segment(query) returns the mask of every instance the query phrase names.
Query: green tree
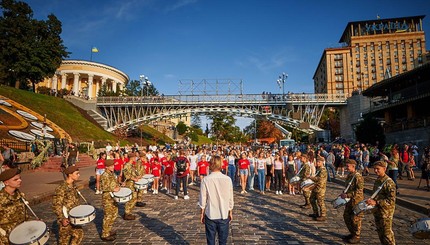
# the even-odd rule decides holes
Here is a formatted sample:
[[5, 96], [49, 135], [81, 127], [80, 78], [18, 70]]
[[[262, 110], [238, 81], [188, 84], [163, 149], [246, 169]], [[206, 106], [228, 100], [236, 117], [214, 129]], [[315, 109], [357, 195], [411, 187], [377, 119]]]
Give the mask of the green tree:
[[212, 122], [211, 133], [213, 141], [214, 140], [229, 142], [243, 142], [244, 138], [245, 138], [242, 132], [239, 127], [235, 126], [236, 119], [232, 116], [225, 113], [215, 113], [207, 115]]
[[186, 124], [184, 122], [180, 121], [177, 125], [176, 128], [179, 135], [181, 135], [185, 134], [188, 128]]
[[201, 129], [201, 119], [199, 115], [197, 114], [193, 114], [191, 120], [191, 126], [194, 128]]
[[141, 90], [140, 81], [136, 80], [129, 80], [125, 86], [125, 94], [129, 96], [140, 96], [141, 94]]
[[357, 126], [355, 130], [356, 138], [360, 143], [366, 143], [375, 144], [377, 140], [378, 142], [379, 140], [380, 145], [385, 145], [385, 136], [383, 128], [378, 121], [374, 118], [370, 116], [366, 116], [362, 122], [358, 125]]
[[27, 88], [29, 81], [32, 85], [33, 91], [35, 91], [35, 84], [39, 83], [47, 77], [53, 76], [56, 70], [60, 65], [63, 59], [68, 57], [69, 53], [67, 52], [60, 35], [62, 31], [62, 23], [52, 14], [48, 15], [47, 21], [33, 19], [33, 12], [30, 6], [26, 3], [20, 1], [10, 0], [1, 0], [0, 5], [2, 12], [2, 16], [0, 16], [0, 65], [0, 78], [3, 83], [16, 87]]

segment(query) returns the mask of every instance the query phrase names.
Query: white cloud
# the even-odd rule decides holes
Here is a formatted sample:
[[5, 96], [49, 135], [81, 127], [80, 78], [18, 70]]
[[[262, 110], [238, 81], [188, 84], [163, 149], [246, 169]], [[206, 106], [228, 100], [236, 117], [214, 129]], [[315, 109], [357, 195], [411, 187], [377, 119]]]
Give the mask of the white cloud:
[[169, 5], [164, 9], [165, 13], [171, 12], [183, 7], [193, 4], [199, 1], [197, 0], [179, 0], [174, 3], [175, 4]]
[[290, 62], [294, 61], [294, 54], [285, 48], [271, 54], [266, 54], [270, 52], [266, 51], [259, 53], [253, 52], [247, 57], [239, 61], [235, 61], [236, 65], [247, 68], [256, 68], [260, 71], [265, 73], [267, 72], [271, 72], [286, 65], [289, 61]]

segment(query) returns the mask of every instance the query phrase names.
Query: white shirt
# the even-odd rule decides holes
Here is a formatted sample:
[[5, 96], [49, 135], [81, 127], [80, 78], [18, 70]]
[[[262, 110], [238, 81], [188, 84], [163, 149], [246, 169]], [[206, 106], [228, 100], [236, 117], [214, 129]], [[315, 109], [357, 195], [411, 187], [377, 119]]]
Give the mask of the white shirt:
[[200, 190], [199, 201], [198, 205], [205, 210], [205, 214], [208, 218], [212, 220], [221, 219], [227, 219], [229, 216], [229, 211], [233, 209], [234, 204], [233, 195], [233, 187], [231, 179], [227, 176], [219, 172], [213, 172], [202, 180]]

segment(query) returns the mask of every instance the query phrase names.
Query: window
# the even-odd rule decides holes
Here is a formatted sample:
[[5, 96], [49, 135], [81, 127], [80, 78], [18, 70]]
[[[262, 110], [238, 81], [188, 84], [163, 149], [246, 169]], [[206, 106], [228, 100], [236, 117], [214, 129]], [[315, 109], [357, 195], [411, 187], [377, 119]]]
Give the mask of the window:
[[383, 67], [384, 66], [380, 66], [379, 70], [380, 68], [380, 70], [384, 70]]
[[417, 47], [420, 48], [421, 48], [421, 40], [419, 39], [417, 39]]
[[364, 52], [367, 52], [367, 46], [364, 46], [363, 49]]
[[402, 65], [402, 70], [404, 71], [408, 70], [407, 69], [406, 65]]
[[372, 59], [371, 61], [371, 65], [374, 66], [375, 64], [375, 59]]
[[391, 63], [391, 59], [389, 58], [388, 57], [386, 61], [387, 65], [390, 65]]
[[360, 54], [356, 54], [356, 58], [359, 59], [360, 58]]
[[395, 63], [398, 63], [399, 61], [399, 59], [397, 58], [395, 58]]
[[397, 65], [395, 65], [395, 70], [399, 70], [399, 66]]

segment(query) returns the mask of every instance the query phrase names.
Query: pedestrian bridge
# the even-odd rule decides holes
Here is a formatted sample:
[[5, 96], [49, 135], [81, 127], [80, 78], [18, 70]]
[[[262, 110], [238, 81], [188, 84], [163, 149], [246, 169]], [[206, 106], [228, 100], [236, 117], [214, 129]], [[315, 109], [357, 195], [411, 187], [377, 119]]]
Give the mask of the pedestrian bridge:
[[117, 97], [98, 97], [96, 105], [98, 109], [107, 121], [107, 131], [111, 132], [118, 128], [122, 128], [158, 120], [189, 116], [193, 114], [226, 113], [237, 116], [259, 118], [263, 117], [268, 119], [308, 133], [321, 130], [318, 126], [321, 116], [326, 106], [341, 106], [346, 105], [346, 95], [310, 94], [301, 93], [297, 94], [291, 93], [286, 94], [227, 94], [173, 95], [151, 96]]

